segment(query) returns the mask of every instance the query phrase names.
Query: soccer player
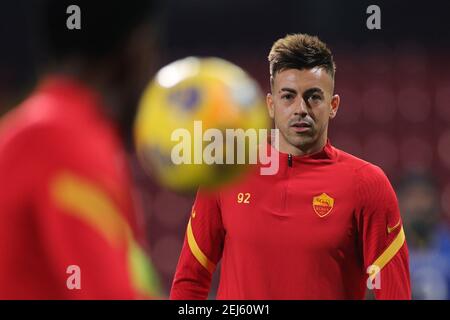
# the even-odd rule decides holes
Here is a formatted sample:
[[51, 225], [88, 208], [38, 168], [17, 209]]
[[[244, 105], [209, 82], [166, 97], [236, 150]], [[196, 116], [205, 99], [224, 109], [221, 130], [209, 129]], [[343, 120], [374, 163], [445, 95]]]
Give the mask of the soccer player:
[[[52, 63], [29, 98], [0, 120], [0, 299], [129, 299], [154, 297], [158, 294], [150, 261], [141, 244], [142, 237], [137, 207], [132, 198], [133, 189], [121, 133], [121, 125], [125, 116], [136, 103], [140, 87], [151, 74], [145, 58], [154, 56], [151, 51], [140, 51], [149, 47], [145, 42], [150, 43], [148, 16], [153, 10], [150, 1], [107, 2], [83, 0], [79, 1], [50, 0], [43, 3], [43, 24]], [[68, 27], [75, 22], [68, 19], [79, 19], [79, 29]]]
[[271, 91], [267, 96], [268, 111], [280, 133], [279, 150], [271, 150], [279, 155], [279, 171], [274, 175], [253, 174], [237, 184], [215, 193], [202, 190], [198, 192], [187, 227], [187, 232], [171, 290], [171, 299], [206, 299], [209, 291], [212, 273], [221, 260], [221, 271], [217, 299], [364, 299], [367, 288], [373, 289], [376, 299], [410, 299], [410, 287], [407, 245], [395, 193], [388, 179], [380, 168], [332, 146], [327, 135], [329, 121], [337, 115], [340, 98], [334, 92], [335, 64], [330, 50], [318, 38], [304, 34], [293, 34], [276, 41], [269, 54]]

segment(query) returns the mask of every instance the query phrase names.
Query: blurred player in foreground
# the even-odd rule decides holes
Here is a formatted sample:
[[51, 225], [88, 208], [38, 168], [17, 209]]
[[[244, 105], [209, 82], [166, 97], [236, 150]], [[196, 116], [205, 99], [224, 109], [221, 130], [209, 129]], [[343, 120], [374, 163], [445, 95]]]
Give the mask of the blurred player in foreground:
[[270, 152], [279, 152], [280, 167], [277, 174], [264, 176], [255, 174], [239, 184], [216, 193], [199, 190], [194, 204], [171, 292], [171, 299], [205, 299], [208, 295], [212, 274], [220, 260], [222, 264], [217, 299], [364, 299], [367, 288], [373, 289], [376, 299], [411, 299], [407, 245], [395, 193], [383, 171], [378, 167], [333, 147], [327, 137], [329, 119], [335, 118], [339, 105], [339, 96], [334, 94], [335, 65], [330, 50], [318, 38], [303, 34], [289, 35], [275, 42], [269, 55], [271, 83], [271, 92], [267, 96], [268, 111], [280, 133], [280, 148]]
[[[15, 110], [0, 120], [0, 299], [129, 299], [155, 297], [156, 293], [150, 262], [141, 246], [137, 210], [132, 198], [132, 185], [120, 132], [123, 118], [131, 112], [127, 108], [136, 104], [140, 88], [151, 75], [145, 57], [152, 58], [152, 52], [143, 50], [151, 39], [146, 22], [152, 9], [150, 1], [113, 2], [52, 0], [41, 3], [44, 10], [44, 34], [47, 38], [52, 64], [32, 94]], [[67, 28], [68, 6], [77, 4], [81, 14], [81, 29], [71, 30]]]

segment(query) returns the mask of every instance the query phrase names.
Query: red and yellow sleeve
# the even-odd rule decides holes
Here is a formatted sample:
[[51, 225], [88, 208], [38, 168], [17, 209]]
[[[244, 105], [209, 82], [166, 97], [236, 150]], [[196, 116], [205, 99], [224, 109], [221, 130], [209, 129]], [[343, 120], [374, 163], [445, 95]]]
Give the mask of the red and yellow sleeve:
[[214, 194], [210, 194], [199, 191], [197, 194], [188, 223], [184, 242], [171, 289], [170, 298], [176, 300], [183, 300], [206, 299], [209, 292], [212, 276], [217, 264], [221, 260], [225, 232], [222, 221], [218, 195]]
[[[12, 141], [1, 148], [0, 175], [5, 179], [0, 197], [0, 252], [0, 297], [7, 299], [128, 299], [156, 297], [155, 281], [150, 262], [141, 246], [136, 241], [128, 219], [134, 215], [121, 199], [128, 196], [120, 191], [127, 189], [91, 161], [90, 155], [73, 143], [61, 143], [58, 139], [61, 133], [47, 127], [24, 131]], [[105, 175], [109, 179], [100, 179]]]
[[359, 184], [358, 189], [360, 204], [358, 219], [358, 225], [365, 270], [368, 276], [367, 283], [368, 288], [374, 290], [376, 299], [411, 299], [408, 250], [397, 198], [389, 180], [381, 169], [369, 164], [359, 169]]
[[[82, 275], [81, 290], [64, 290], [66, 298], [97, 299], [143, 299], [156, 297], [158, 292], [156, 281], [149, 259], [145, 252], [135, 239], [134, 233], [124, 215], [123, 210], [114, 200], [102, 183], [73, 172], [64, 170], [55, 173], [49, 181], [46, 193], [42, 195], [38, 201], [39, 214], [43, 217], [42, 221], [46, 221], [45, 230], [42, 241], [45, 245], [54, 270], [65, 270], [71, 264], [78, 266]], [[60, 274], [62, 284], [69, 275], [62, 273], [55, 273], [55, 277]]]

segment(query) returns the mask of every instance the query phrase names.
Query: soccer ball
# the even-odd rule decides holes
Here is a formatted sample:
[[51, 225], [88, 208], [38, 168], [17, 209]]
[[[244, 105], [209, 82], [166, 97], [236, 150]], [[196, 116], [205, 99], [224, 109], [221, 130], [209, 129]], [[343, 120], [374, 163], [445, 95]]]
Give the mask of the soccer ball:
[[[188, 57], [169, 64], [161, 69], [145, 90], [140, 102], [135, 123], [135, 143], [138, 156], [143, 167], [156, 178], [164, 186], [176, 191], [195, 191], [199, 186], [215, 188], [233, 180], [248, 169], [248, 164], [239, 163], [236, 158], [238, 152], [235, 145], [230, 158], [230, 141], [226, 140], [226, 132], [237, 129], [248, 130], [267, 129], [270, 124], [261, 90], [255, 81], [238, 66], [219, 58], [206, 58]], [[249, 152], [250, 142], [244, 149]]]

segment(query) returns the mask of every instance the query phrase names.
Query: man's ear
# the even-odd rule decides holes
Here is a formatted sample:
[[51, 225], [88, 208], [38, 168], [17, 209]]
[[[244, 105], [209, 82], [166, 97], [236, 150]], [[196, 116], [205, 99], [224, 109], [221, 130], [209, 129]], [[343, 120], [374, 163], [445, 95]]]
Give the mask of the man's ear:
[[273, 97], [271, 93], [268, 93], [266, 97], [266, 103], [268, 110], [269, 115], [271, 119], [274, 119], [274, 106]]
[[340, 99], [339, 95], [336, 94], [335, 96], [334, 94], [331, 100], [331, 106], [330, 115], [330, 119], [332, 119], [336, 116], [340, 103]]

